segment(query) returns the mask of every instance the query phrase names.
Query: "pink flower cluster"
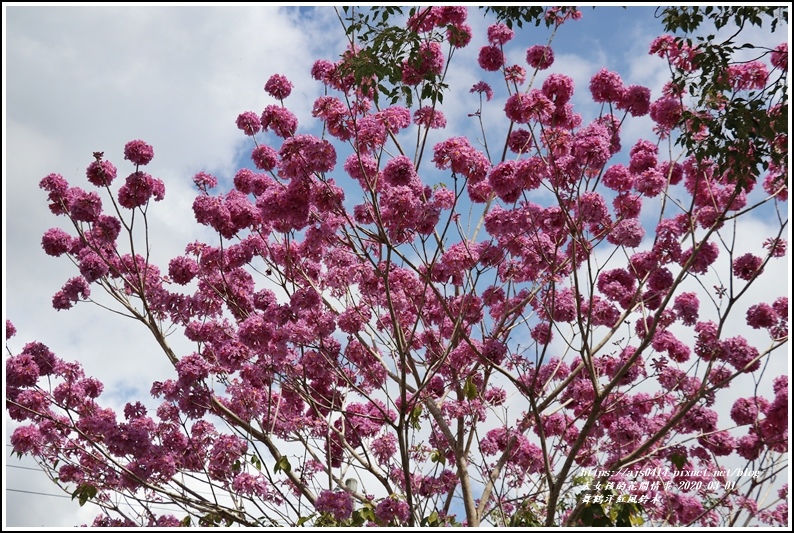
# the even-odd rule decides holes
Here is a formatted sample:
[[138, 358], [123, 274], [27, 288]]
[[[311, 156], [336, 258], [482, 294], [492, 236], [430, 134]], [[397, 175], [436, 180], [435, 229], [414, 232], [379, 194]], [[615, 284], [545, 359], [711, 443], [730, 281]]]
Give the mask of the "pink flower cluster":
[[760, 90], [764, 88], [767, 82], [769, 76], [766, 65], [759, 61], [751, 61], [751, 62], [732, 65], [728, 67], [727, 75], [734, 90]]
[[488, 27], [487, 32], [488, 42], [495, 45], [503, 45], [510, 41], [514, 36], [513, 30], [503, 23], [497, 23]]
[[748, 325], [755, 329], [767, 329], [773, 339], [782, 339], [788, 337], [788, 298], [784, 296], [779, 298], [771, 305], [766, 303], [762, 303], [751, 306], [746, 313], [746, 320]]
[[788, 60], [789, 56], [788, 49], [788, 43], [784, 42], [775, 47], [771, 54], [771, 62], [774, 67], [783, 71], [788, 71]]
[[350, 493], [338, 491], [334, 492], [327, 490], [323, 490], [318, 496], [314, 504], [315, 508], [318, 512], [331, 514], [338, 522], [348, 519], [352, 515], [353, 507], [353, 501]]
[[246, 135], [253, 136], [261, 130], [260, 117], [255, 112], [247, 111], [239, 115], [236, 121], [238, 128], [243, 131]]
[[548, 46], [535, 45], [527, 49], [526, 56], [526, 60], [529, 65], [535, 69], [544, 70], [549, 68], [554, 63], [554, 54], [552, 49]]
[[439, 43], [435, 42], [422, 43], [417, 53], [417, 58], [413, 61], [405, 60], [402, 65], [403, 69], [402, 82], [408, 85], [416, 85], [427, 79], [440, 75], [444, 67], [444, 57]]
[[649, 54], [665, 58], [674, 66], [679, 69], [686, 71], [692, 70], [695, 52], [683, 39], [677, 38], [671, 35], [665, 35], [655, 38], [650, 45]]
[[595, 102], [610, 102], [617, 103], [623, 100], [626, 90], [619, 74], [609, 71], [605, 68], [603, 68], [593, 76], [590, 82], [590, 91]]
[[678, 125], [683, 115], [683, 107], [679, 99], [671, 96], [664, 96], [652, 103], [649, 109], [651, 118], [656, 122], [661, 132], [668, 132]]
[[408, 521], [410, 514], [410, 509], [405, 501], [394, 497], [388, 497], [379, 502], [375, 509], [375, 516], [378, 522], [385, 525], [394, 524], [402, 524]]
[[407, 27], [416, 32], [430, 32], [434, 27], [453, 26], [459, 26], [463, 25], [467, 18], [468, 12], [467, 8], [463, 6], [435, 6], [419, 10], [407, 21]]
[[509, 97], [505, 105], [505, 113], [508, 118], [515, 122], [525, 124], [536, 120], [541, 122], [545, 122], [549, 120], [555, 111], [555, 106], [540, 90], [534, 89], [527, 93], [518, 93]]
[[472, 147], [468, 140], [463, 137], [454, 137], [435, 145], [433, 161], [438, 169], [450, 169], [455, 173], [460, 174], [468, 178], [472, 182], [477, 183], [485, 178], [489, 165], [487, 158], [479, 151]]
[[480, 81], [473, 86], [470, 90], [471, 93], [477, 93], [482, 94], [484, 93], [486, 97], [486, 101], [490, 101], [493, 97], [493, 91], [487, 83]]
[[478, 64], [483, 70], [490, 71], [498, 71], [505, 63], [505, 56], [500, 46], [494, 45], [489, 45], [481, 47], [478, 57]]
[[444, 115], [441, 111], [425, 106], [423, 106], [416, 110], [414, 114], [413, 122], [418, 125], [424, 126], [431, 129], [443, 129], [446, 125], [446, 119]]
[[128, 209], [132, 209], [145, 206], [153, 197], [155, 201], [163, 200], [165, 193], [165, 188], [162, 180], [155, 178], [148, 174], [137, 171], [128, 176], [118, 192], [118, 200], [120, 205]]
[[763, 261], [760, 257], [748, 253], [736, 258], [733, 263], [733, 272], [736, 277], [743, 280], [748, 281], [753, 279], [763, 272]]
[[547, 22], [552, 23], [556, 26], [559, 26], [568, 20], [580, 20], [582, 16], [582, 12], [576, 7], [565, 6], [559, 7], [548, 7], [545, 14], [545, 18]]
[[124, 146], [124, 158], [130, 161], [137, 166], [142, 166], [148, 164], [153, 158], [154, 154], [152, 146], [141, 140], [134, 140], [136, 141], [131, 141]]
[[260, 119], [261, 126], [264, 131], [268, 131], [272, 130], [276, 135], [285, 139], [294, 135], [297, 130], [298, 121], [294, 114], [285, 108], [280, 106], [272, 105], [268, 105], [263, 112]]
[[117, 170], [115, 166], [109, 161], [97, 159], [88, 166], [86, 173], [89, 182], [98, 187], [109, 186], [116, 177]]
[[274, 74], [269, 78], [264, 87], [265, 91], [270, 95], [277, 99], [282, 101], [290, 95], [294, 85], [285, 76], [278, 74]]

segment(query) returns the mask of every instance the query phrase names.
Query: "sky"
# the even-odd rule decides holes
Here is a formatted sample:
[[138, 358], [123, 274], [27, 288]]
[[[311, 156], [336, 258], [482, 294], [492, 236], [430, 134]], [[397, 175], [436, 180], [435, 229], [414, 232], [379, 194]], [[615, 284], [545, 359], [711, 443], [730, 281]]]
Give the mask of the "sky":
[[[193, 221], [191, 176], [202, 170], [227, 180], [247, 161], [250, 145], [234, 123], [239, 113], [275, 103], [262, 89], [271, 74], [285, 74], [296, 87], [286, 103], [298, 117], [301, 131], [313, 126], [309, 111], [322, 88], [308, 73], [315, 59], [335, 60], [346, 41], [333, 9], [241, 5], [233, 7], [126, 7], [115, 5], [80, 7], [26, 6], [3, 4], [3, 318], [11, 320], [19, 333], [8, 344], [14, 354], [33, 339], [44, 342], [63, 360], [79, 359], [87, 372], [106, 383], [104, 399], [120, 407], [131, 396], [147, 396], [151, 382], [173, 372], [167, 362], [157, 355], [155, 344], [130, 322], [86, 304], [60, 313], [51, 308], [51, 297], [75, 271], [67, 259], [46, 257], [39, 244], [45, 230], [65, 223], [48, 212], [46, 194], [37, 187], [41, 178], [55, 171], [74, 184], [85, 187], [85, 169], [95, 151], [102, 151], [124, 176], [133, 170], [123, 158], [124, 143], [141, 138], [154, 147], [155, 157], [148, 170], [166, 183], [166, 200], [152, 209], [156, 261], [164, 265], [169, 258], [182, 253], [186, 243], [211, 234]], [[620, 73], [625, 83], [648, 86], [656, 99], [667, 76], [664, 61], [646, 54], [651, 40], [663, 32], [653, 6], [583, 8], [583, 20], [562, 25], [554, 39], [555, 63], [547, 73], [560, 72], [572, 77], [577, 88], [573, 104], [588, 123], [598, 112], [591, 102], [587, 107], [587, 82], [602, 66]], [[97, 511], [89, 506], [81, 508], [60, 493], [29, 459], [11, 459], [7, 433], [12, 426], [7, 420], [4, 426], [4, 525], [21, 527], [60, 526], [90, 523]], [[476, 38], [460, 55], [449, 80], [460, 96], [446, 99], [442, 109], [450, 123], [443, 135], [475, 134], [468, 116], [477, 106], [467, 89], [484, 76], [472, 60], [483, 43], [487, 21], [472, 8], [468, 17]], [[521, 63], [525, 47], [546, 42], [547, 30], [532, 28], [523, 31], [507, 49], [514, 62]], [[623, 134], [625, 148], [651, 129], [650, 118], [636, 120]], [[787, 39], [786, 28], [772, 36], [756, 35], [771, 47]], [[175, 348], [191, 349], [175, 339]]]

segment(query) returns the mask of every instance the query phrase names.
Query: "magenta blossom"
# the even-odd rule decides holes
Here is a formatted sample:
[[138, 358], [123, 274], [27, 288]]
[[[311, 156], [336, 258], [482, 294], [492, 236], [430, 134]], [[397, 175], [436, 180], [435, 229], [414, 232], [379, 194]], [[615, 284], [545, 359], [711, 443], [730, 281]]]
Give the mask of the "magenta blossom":
[[554, 61], [554, 54], [552, 49], [548, 46], [535, 45], [527, 49], [526, 58], [527, 63], [532, 67], [540, 70], [544, 70], [550, 67]]
[[117, 172], [116, 167], [109, 161], [97, 159], [87, 166], [86, 174], [89, 182], [99, 187], [108, 186], [116, 178]]
[[331, 514], [335, 520], [340, 521], [348, 519], [351, 515], [353, 510], [353, 500], [349, 493], [340, 491], [334, 492], [327, 490], [323, 490], [319, 495], [315, 503], [315, 509], [320, 512]]
[[236, 121], [238, 128], [243, 131], [246, 135], [253, 136], [261, 130], [260, 118], [256, 113], [249, 111], [239, 115]]
[[619, 103], [624, 99], [626, 92], [619, 74], [609, 71], [605, 68], [603, 68], [593, 76], [590, 82], [590, 89], [594, 102], [610, 102]]
[[406, 502], [398, 499], [389, 497], [381, 501], [375, 508], [375, 516], [382, 525], [387, 525], [394, 521], [398, 524], [407, 522], [410, 515], [410, 511]]
[[555, 103], [558, 107], [566, 103], [571, 99], [574, 89], [572, 78], [562, 74], [550, 74], [544, 82], [541, 89], [544, 95]]
[[420, 45], [415, 61], [411, 62], [407, 60], [403, 62], [403, 73], [402, 78], [404, 83], [408, 85], [416, 85], [428, 77], [437, 76], [441, 74], [444, 66], [444, 55], [438, 42], [427, 42]]
[[265, 91], [270, 95], [279, 100], [282, 100], [288, 97], [292, 91], [293, 85], [285, 76], [278, 74], [274, 74], [269, 78], [264, 87]]
[[415, 124], [424, 126], [433, 129], [440, 129], [446, 127], [446, 119], [440, 110], [436, 110], [428, 106], [424, 106], [416, 110], [414, 114], [413, 120]]
[[471, 41], [473, 33], [471, 27], [467, 24], [462, 24], [458, 25], [454, 25], [448, 26], [446, 34], [450, 45], [456, 48], [462, 48], [468, 45]]
[[784, 71], [788, 70], [788, 43], [783, 43], [779, 44], [772, 52], [771, 57], [771, 62], [774, 67]]
[[480, 81], [471, 88], [469, 92], [473, 93], [476, 92], [482, 94], [484, 93], [486, 97], [486, 101], [490, 101], [493, 97], [493, 92], [491, 88], [487, 83]]
[[135, 140], [127, 143], [124, 148], [124, 158], [132, 162], [133, 164], [142, 166], [148, 164], [153, 158], [154, 154], [152, 146], [141, 140]]
[[514, 37], [514, 32], [504, 24], [499, 23], [488, 26], [487, 32], [489, 43], [496, 45], [503, 45], [510, 41]]
[[487, 71], [497, 71], [504, 65], [505, 61], [504, 53], [500, 47], [495, 45], [481, 47], [478, 58], [478, 62], [481, 68]]
[[760, 257], [748, 253], [737, 258], [733, 263], [733, 271], [735, 276], [740, 279], [747, 281], [751, 280], [763, 271], [762, 264], [764, 263]]
[[616, 108], [628, 111], [632, 116], [637, 117], [644, 116], [648, 114], [650, 107], [650, 89], [636, 85], [630, 85], [625, 91], [621, 100], [617, 104]]

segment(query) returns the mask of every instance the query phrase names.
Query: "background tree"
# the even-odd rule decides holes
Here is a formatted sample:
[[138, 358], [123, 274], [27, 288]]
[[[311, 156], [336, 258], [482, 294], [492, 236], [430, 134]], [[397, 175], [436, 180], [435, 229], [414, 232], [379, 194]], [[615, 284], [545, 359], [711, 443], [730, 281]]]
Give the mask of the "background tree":
[[[294, 87], [287, 78], [274, 74], [264, 87], [277, 104], [238, 116], [237, 126], [253, 139], [252, 168], [239, 169], [228, 192], [214, 193], [219, 181], [205, 172], [196, 175], [195, 219], [218, 233], [214, 242], [194, 242], [161, 269], [151, 261], [150, 202], [164, 200], [164, 183], [143, 171], [155, 153], [140, 139], [126, 144], [125, 157], [135, 169], [118, 188], [116, 167], [97, 152], [86, 173], [91, 184], [107, 192], [111, 206], [53, 173], [42, 180], [52, 211], [71, 220], [75, 234], [50, 229], [41, 242], [47, 254], [69, 257], [80, 270], [52, 300], [57, 309], [69, 309], [99, 286], [115, 301], [114, 310], [143, 323], [173, 365], [176, 374], [152, 385], [156, 414], [134, 398], [119, 414], [101, 406], [102, 384], [35, 341], [7, 359], [7, 410], [21, 425], [11, 437], [16, 453], [30, 453], [82, 503], [93, 501], [108, 510], [95, 524], [374, 524], [623, 525], [643, 523], [729, 525], [755, 515], [769, 523], [785, 523], [787, 487], [766, 501], [760, 495], [786, 471], [788, 378], [776, 377], [773, 389], [735, 394], [738, 381], [761, 385], [771, 357], [788, 343], [788, 298], [746, 305], [769, 262], [785, 256], [787, 184], [773, 176], [752, 194], [760, 173], [744, 179], [700, 153], [678, 152], [673, 141], [688, 111], [679, 90], [652, 101], [649, 89], [624, 85], [617, 73], [601, 70], [588, 87], [603, 113], [586, 126], [570, 104], [572, 79], [541, 72], [554, 61], [549, 41], [528, 47], [525, 66], [507, 64], [503, 48], [514, 36], [508, 24], [492, 24], [477, 60], [505, 89], [504, 103], [496, 106], [486, 80], [471, 87], [481, 105], [472, 118], [505, 113], [504, 133], [497, 141], [484, 126], [479, 141], [447, 135], [431, 146], [427, 141], [447, 124], [440, 110], [450, 63], [472, 36], [465, 7], [411, 9], [404, 30], [367, 32], [368, 16], [393, 17], [397, 11], [340, 14], [352, 44], [338, 62], [317, 61], [311, 72], [329, 91], [313, 105], [324, 135], [300, 134], [295, 117], [284, 105]], [[780, 230], [765, 237], [763, 252], [736, 238], [742, 219], [759, 210], [778, 216]], [[620, 131], [628, 121], [651, 113], [658, 139], [638, 141], [621, 160]], [[768, 67], [753, 65], [754, 81], [727, 85], [731, 102], [788, 68], [780, 48]], [[580, 12], [547, 8], [513, 20], [547, 22], [552, 31]], [[196, 344], [194, 353], [174, 353], [166, 337], [176, 329]], [[394, 55], [386, 57], [364, 45], [379, 41]], [[283, 139], [273, 147], [260, 141], [264, 130]], [[715, 406], [731, 401], [730, 417], [719, 417]], [[768, 334], [764, 343], [748, 340], [753, 328]], [[163, 516], [154, 509], [166, 502], [179, 510]], [[653, 51], [676, 41], [662, 37], [651, 46]], [[747, 134], [748, 146], [770, 141]], [[348, 155], [338, 171], [338, 151]]]
[[[778, 145], [786, 142], [789, 120], [787, 93], [786, 69], [765, 77], [761, 60], [768, 55], [775, 64], [788, 59], [788, 47], [786, 43], [773, 50], [763, 48], [746, 41], [745, 30], [750, 27], [769, 27], [773, 33], [780, 23], [788, 23], [788, 9], [778, 6], [696, 6], [692, 7], [667, 7], [660, 12], [667, 31], [683, 33], [683, 37], [658, 42], [653, 52], [669, 59], [672, 77], [670, 90], [683, 99], [688, 95], [696, 103], [681, 116], [685, 134], [679, 137], [679, 144], [701, 160], [708, 160], [716, 165], [718, 172], [730, 172], [743, 186], [747, 175], [756, 177], [768, 171], [767, 179], [788, 182], [785, 171], [788, 153]], [[705, 35], [698, 34], [705, 21], [717, 31], [726, 30], [728, 35], [724, 37], [710, 31]], [[743, 57], [737, 57], [738, 50], [744, 52]]]

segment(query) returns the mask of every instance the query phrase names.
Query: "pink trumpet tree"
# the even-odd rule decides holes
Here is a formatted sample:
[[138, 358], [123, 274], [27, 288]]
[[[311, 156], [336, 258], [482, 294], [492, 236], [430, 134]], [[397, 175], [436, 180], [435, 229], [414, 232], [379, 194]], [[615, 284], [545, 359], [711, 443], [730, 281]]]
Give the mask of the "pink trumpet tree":
[[[15, 453], [31, 455], [74, 497], [104, 509], [93, 525], [583, 525], [733, 525], [748, 517], [766, 524], [786, 524], [788, 427], [788, 376], [770, 374], [786, 366], [789, 308], [785, 285], [768, 273], [787, 259], [787, 168], [750, 169], [741, 178], [676, 148], [672, 139], [688, 131], [681, 118], [688, 101], [674, 86], [655, 96], [645, 87], [624, 84], [619, 74], [603, 68], [581, 89], [601, 110], [589, 123], [573, 108], [574, 82], [562, 73], [545, 74], [555, 58], [550, 41], [527, 47], [514, 66], [506, 50], [515, 33], [499, 22], [490, 27], [477, 59], [484, 79], [466, 93], [477, 112], [465, 118], [483, 130], [471, 136], [446, 130], [465, 119], [451, 116], [423, 88], [441, 83], [473, 36], [464, 7], [421, 8], [406, 24], [425, 42], [403, 66], [403, 86], [414, 93], [414, 104], [385, 106], [349, 73], [360, 50], [352, 45], [337, 62], [317, 60], [310, 72], [325, 91], [313, 104], [314, 125], [300, 124], [288, 106], [293, 84], [278, 73], [267, 80], [264, 112], [241, 112], [236, 123], [251, 145], [250, 164], [230, 176], [195, 175], [194, 218], [216, 237], [186, 244], [183, 254], [157, 266], [149, 253], [158, 229], [143, 221], [166, 200], [166, 184], [146, 171], [157, 163], [152, 146], [138, 139], [126, 144], [122, 173], [99, 152], [87, 167], [88, 191], [53, 173], [40, 181], [53, 214], [70, 220], [72, 230], [49, 229], [41, 241], [46, 254], [71, 259], [77, 270], [51, 301], [56, 309], [80, 308], [101, 292], [153, 337], [174, 370], [150, 385], [151, 397], [130, 399], [121, 413], [102, 405], [103, 384], [37, 341], [10, 349], [6, 362], [6, 410], [17, 424], [10, 439]], [[775, 54], [729, 72], [728, 99], [759, 87], [788, 68]], [[778, 228], [751, 241], [736, 238], [744, 220], [758, 213]], [[624, 148], [620, 142], [627, 125], [649, 114], [654, 132]], [[662, 36], [650, 50], [679, 65], [687, 54]], [[785, 151], [787, 130], [751, 142]], [[580, 16], [577, 11], [548, 10], [552, 28]], [[176, 329], [194, 345], [192, 351], [176, 351], [167, 336]], [[174, 513], [161, 514], [162, 502], [174, 504]], [[484, 116], [504, 128], [484, 127]], [[752, 300], [763, 286], [768, 299]]]

